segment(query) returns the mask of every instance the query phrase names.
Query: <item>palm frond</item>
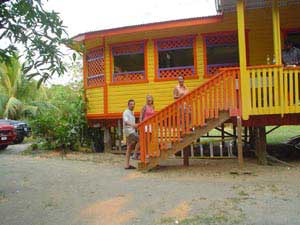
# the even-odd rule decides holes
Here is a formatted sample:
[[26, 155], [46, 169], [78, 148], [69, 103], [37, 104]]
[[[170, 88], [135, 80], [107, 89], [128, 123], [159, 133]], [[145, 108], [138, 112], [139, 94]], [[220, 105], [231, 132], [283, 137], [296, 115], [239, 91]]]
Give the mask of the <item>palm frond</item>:
[[22, 110], [23, 105], [22, 102], [14, 97], [10, 97], [5, 106], [3, 115], [4, 117], [13, 119], [17, 118], [19, 114]]
[[1, 94], [0, 95], [0, 118], [1, 118], [5, 117], [3, 116], [5, 108], [6, 102], [7, 104], [8, 99], [7, 95]]
[[2, 91], [9, 95], [9, 93], [11, 89], [11, 83], [9, 78], [8, 73], [7, 65], [3, 62], [4, 63], [0, 63], [0, 83]]
[[38, 107], [36, 106], [28, 105], [24, 105], [21, 112], [22, 116], [27, 117], [34, 117], [36, 116], [38, 111]]

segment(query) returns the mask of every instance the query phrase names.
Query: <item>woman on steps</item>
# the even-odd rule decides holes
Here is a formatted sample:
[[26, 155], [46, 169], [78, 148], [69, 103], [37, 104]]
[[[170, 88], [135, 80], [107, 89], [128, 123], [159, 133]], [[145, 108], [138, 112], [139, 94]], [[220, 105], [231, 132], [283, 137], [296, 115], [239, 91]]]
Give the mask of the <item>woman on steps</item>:
[[[142, 109], [140, 115], [140, 122], [144, 121], [145, 120], [155, 114], [154, 108], [154, 103], [153, 96], [149, 95], [147, 95], [146, 98], [146, 103]], [[147, 137], [147, 133], [149, 132], [150, 138], [151, 140], [152, 129], [151, 125], [146, 125], [145, 128], [145, 132]], [[146, 137], [146, 143], [147, 141], [147, 139]], [[148, 143], [146, 145], [147, 147]]]

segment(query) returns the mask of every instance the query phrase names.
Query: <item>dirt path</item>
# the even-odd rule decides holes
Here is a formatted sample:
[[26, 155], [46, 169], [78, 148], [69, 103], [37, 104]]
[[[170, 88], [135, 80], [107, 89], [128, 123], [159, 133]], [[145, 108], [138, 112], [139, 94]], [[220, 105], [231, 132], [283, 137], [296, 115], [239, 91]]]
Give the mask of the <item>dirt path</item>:
[[125, 171], [122, 166], [124, 156], [115, 156], [107, 154], [91, 154], [87, 155], [73, 154], [68, 156], [69, 160], [62, 160], [59, 155], [52, 154], [29, 156], [10, 154], [12, 150], [0, 153], [0, 224], [11, 225], [27, 224], [40, 225], [75, 225], [144, 224], [276, 224], [300, 224], [300, 163], [294, 163], [295, 167], [291, 168], [278, 166], [269, 167], [257, 166], [254, 162], [246, 161], [247, 169], [254, 173], [250, 175], [233, 175], [228, 172], [236, 167], [236, 160], [197, 160], [191, 162], [192, 166], [188, 168], [176, 166], [176, 160], [169, 161], [173, 166], [163, 167], [159, 170], [147, 174], [134, 171]]
[[2, 154], [17, 154], [22, 152], [26, 150], [31, 144], [32, 143], [27, 143], [25, 144], [20, 144], [10, 145], [4, 150], [0, 152]]

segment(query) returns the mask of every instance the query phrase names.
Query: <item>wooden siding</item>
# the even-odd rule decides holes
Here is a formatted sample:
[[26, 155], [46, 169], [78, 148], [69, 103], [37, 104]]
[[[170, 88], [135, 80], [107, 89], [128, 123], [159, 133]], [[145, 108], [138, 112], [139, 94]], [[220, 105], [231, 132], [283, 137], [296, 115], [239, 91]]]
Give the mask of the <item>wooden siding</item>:
[[86, 90], [87, 107], [87, 113], [90, 114], [103, 114], [104, 112], [104, 101], [103, 88], [101, 87], [97, 88], [93, 88], [89, 89]]

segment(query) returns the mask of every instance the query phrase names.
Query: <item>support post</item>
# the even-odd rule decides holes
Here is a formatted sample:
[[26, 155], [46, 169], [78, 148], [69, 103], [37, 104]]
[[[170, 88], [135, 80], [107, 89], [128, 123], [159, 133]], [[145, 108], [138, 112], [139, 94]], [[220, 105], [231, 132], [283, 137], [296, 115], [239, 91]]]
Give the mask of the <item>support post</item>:
[[190, 146], [188, 146], [184, 148], [183, 151], [183, 162], [184, 166], [189, 166], [189, 154]]
[[280, 28], [280, 14], [278, 4], [278, 0], [273, 0], [272, 3], [272, 14], [273, 32], [273, 42], [274, 50], [275, 64], [280, 65], [282, 64], [281, 47], [281, 38], [280, 33], [281, 35]]
[[242, 128], [241, 119], [238, 115], [237, 120], [237, 126], [238, 142], [238, 159], [240, 168], [243, 168], [244, 165], [243, 154], [242, 137]]
[[233, 134], [234, 138], [233, 149], [236, 150], [237, 148], [237, 137], [236, 126], [237, 125], [233, 124]]
[[259, 128], [255, 128], [256, 144], [256, 153], [258, 161], [258, 164], [265, 165], [267, 165], [267, 158], [266, 141], [266, 128], [264, 127], [257, 127]]
[[248, 127], [245, 126], [244, 129], [244, 142], [247, 143], [248, 141], [248, 136], [249, 138], [248, 133]]
[[242, 102], [242, 118], [246, 121], [249, 117], [249, 110], [250, 92], [249, 79], [247, 73], [247, 68], [246, 47], [245, 29], [244, 8], [244, 0], [237, 0], [237, 19], [238, 33], [239, 55], [240, 77], [240, 89]]
[[224, 128], [225, 130], [224, 125], [224, 123], [222, 123], [221, 128], [222, 143], [222, 149], [226, 148], [225, 147], [225, 135]]
[[253, 127], [249, 127], [249, 137], [250, 149], [254, 149], [255, 147], [255, 132], [254, 134], [255, 128]]
[[111, 140], [110, 129], [106, 127], [104, 129], [104, 151], [106, 152], [110, 152], [111, 150], [112, 145]]

